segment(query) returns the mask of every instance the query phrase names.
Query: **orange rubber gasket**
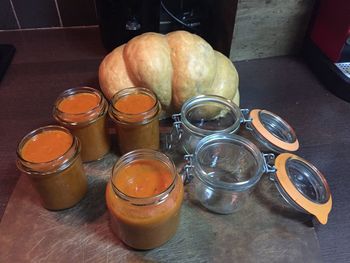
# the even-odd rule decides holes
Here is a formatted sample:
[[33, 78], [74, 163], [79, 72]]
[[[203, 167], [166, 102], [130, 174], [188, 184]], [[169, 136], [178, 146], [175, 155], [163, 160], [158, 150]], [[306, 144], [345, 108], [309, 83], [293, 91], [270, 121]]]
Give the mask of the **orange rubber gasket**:
[[[250, 116], [252, 120], [252, 124], [257, 131], [267, 140], [274, 145], [284, 150], [291, 152], [295, 151], [299, 149], [299, 144], [298, 139], [291, 143], [282, 140], [273, 135], [271, 132], [266, 129], [260, 120], [259, 113], [262, 111], [259, 109], [254, 109], [250, 112], [249, 116]], [[274, 115], [274, 114], [268, 111], [265, 112], [270, 113], [270, 114]]]
[[307, 161], [293, 154], [289, 153], [283, 153], [276, 158], [275, 162], [275, 166], [277, 170], [276, 175], [278, 181], [283, 188], [286, 192], [291, 198], [293, 200], [300, 206], [308, 212], [316, 217], [318, 221], [322, 224], [326, 224], [328, 219], [328, 215], [332, 208], [332, 198], [331, 193], [327, 202], [323, 204], [319, 204], [311, 201], [301, 194], [289, 178], [286, 168], [286, 164], [287, 160], [291, 158], [302, 162], [308, 165]]

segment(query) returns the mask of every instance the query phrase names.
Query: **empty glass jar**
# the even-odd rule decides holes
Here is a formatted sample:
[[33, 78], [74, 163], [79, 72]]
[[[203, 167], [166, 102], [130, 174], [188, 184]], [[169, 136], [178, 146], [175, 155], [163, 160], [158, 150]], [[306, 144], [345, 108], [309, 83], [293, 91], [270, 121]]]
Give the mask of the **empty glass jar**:
[[269, 173], [284, 199], [295, 208], [303, 212], [314, 215], [323, 224], [327, 223], [327, 218], [332, 206], [332, 199], [328, 185], [322, 174], [311, 164], [299, 157], [290, 153], [284, 153], [279, 155], [275, 161], [275, 167], [270, 164], [275, 155], [271, 154], [264, 154], [250, 141], [240, 136], [233, 134], [213, 134], [200, 140], [193, 154], [186, 157], [190, 161], [185, 167], [187, 181], [192, 180], [195, 198], [205, 207], [211, 211], [222, 214], [228, 214], [237, 211], [244, 203], [264, 173]]
[[179, 114], [173, 114], [173, 129], [167, 140], [167, 149], [171, 148], [179, 143], [182, 149], [187, 153], [193, 153], [199, 141], [206, 136], [219, 133], [234, 134], [240, 133], [243, 137], [248, 137], [262, 151], [279, 153], [296, 151], [299, 147], [298, 141], [294, 131], [288, 123], [278, 116], [265, 110], [259, 110], [257, 109], [250, 111], [246, 109], [240, 109], [231, 101], [219, 96], [209, 95], [200, 95], [187, 100], [183, 105]]

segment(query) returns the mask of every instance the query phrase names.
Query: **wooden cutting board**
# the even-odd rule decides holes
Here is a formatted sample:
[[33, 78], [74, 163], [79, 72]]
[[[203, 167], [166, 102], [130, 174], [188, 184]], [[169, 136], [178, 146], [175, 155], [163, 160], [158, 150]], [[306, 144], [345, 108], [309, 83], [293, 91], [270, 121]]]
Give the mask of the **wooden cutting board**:
[[42, 207], [36, 193], [32, 187], [27, 176], [22, 175], [11, 197], [0, 225], [0, 262], [317, 262], [321, 261], [318, 242], [313, 228], [308, 218], [290, 208], [279, 195], [273, 183], [264, 175], [262, 179], [246, 204], [240, 211], [230, 215], [218, 215], [205, 210], [191, 198], [191, 184], [185, 186], [186, 194], [182, 209], [180, 226], [176, 234], [168, 243], [157, 249], [146, 251], [135, 251], [124, 246], [110, 230], [109, 217], [104, 198], [106, 183], [109, 178], [112, 167], [118, 157], [113, 154], [109, 154], [102, 160], [84, 165], [89, 181], [89, 190], [87, 196], [77, 205], [73, 208], [58, 212], [48, 211]]

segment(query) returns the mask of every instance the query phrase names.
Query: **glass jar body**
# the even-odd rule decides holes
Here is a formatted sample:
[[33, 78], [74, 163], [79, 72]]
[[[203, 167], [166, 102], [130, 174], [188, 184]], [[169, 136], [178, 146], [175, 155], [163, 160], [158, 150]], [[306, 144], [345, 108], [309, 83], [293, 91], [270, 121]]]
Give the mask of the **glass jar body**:
[[34, 163], [24, 160], [21, 156], [22, 149], [26, 141], [27, 141], [38, 133], [53, 130], [60, 130], [69, 133], [69, 131], [59, 126], [47, 126], [38, 129], [27, 135], [18, 146], [17, 153], [18, 157], [17, 161], [17, 165], [20, 170], [27, 174], [31, 182], [35, 189], [39, 194], [43, 205], [46, 209], [53, 210], [60, 210], [72, 207], [80, 201], [85, 195], [88, 188], [87, 179], [84, 171], [80, 154], [80, 144], [78, 139], [74, 137], [72, 146], [70, 148], [66, 153], [53, 161], [42, 163]]
[[110, 138], [108, 132], [107, 125], [106, 112], [93, 122], [88, 125], [79, 127], [77, 126], [65, 126], [69, 128], [73, 135], [77, 137], [81, 141], [82, 147], [81, 153], [81, 157], [84, 162], [99, 160], [109, 152], [111, 147]]
[[[187, 153], [194, 153], [196, 147], [199, 141], [206, 136], [221, 133], [232, 134], [237, 132], [241, 122], [241, 110], [231, 101], [219, 96], [209, 95], [201, 95], [188, 99], [182, 106], [180, 114], [177, 114], [173, 116], [177, 133], [181, 132], [180, 143], [183, 149]], [[172, 137], [176, 137], [176, 135]]]
[[[190, 154], [195, 152], [196, 147], [200, 141], [201, 140], [205, 137], [212, 134], [218, 133], [220, 132], [213, 132], [197, 133], [186, 127], [184, 123], [183, 122], [182, 127], [180, 142], [181, 147], [184, 153]], [[228, 132], [226, 133], [228, 134], [235, 134], [237, 130], [233, 130]]]
[[[113, 179], [107, 184], [106, 195], [106, 201], [108, 209], [110, 213], [111, 226], [112, 230], [118, 237], [121, 241], [130, 247], [142, 250], [152, 249], [160, 246], [169, 240], [175, 233], [179, 224], [180, 218], [180, 211], [184, 194], [183, 185], [180, 177], [174, 169], [173, 174], [174, 179], [172, 185], [163, 193], [153, 198], [134, 198], [123, 195], [116, 189], [112, 181]], [[140, 158], [154, 158], [148, 155]], [[114, 173], [118, 173], [118, 169], [113, 169]], [[134, 151], [128, 154], [132, 154], [138, 151]], [[131, 161], [128, 158], [126, 162]], [[141, 152], [148, 150], [140, 150]]]
[[[59, 123], [59, 124], [64, 126], [70, 130], [74, 136], [78, 137], [81, 143], [81, 157], [83, 162], [98, 160], [100, 159], [110, 151], [110, 138], [108, 132], [106, 118], [108, 110], [108, 104], [101, 93], [94, 89], [86, 87], [82, 87], [80, 88], [75, 88], [67, 90], [60, 95], [56, 101], [53, 112], [54, 117]], [[59, 109], [60, 104], [63, 100], [79, 94], [87, 94], [97, 96], [98, 101], [95, 107], [83, 113], [70, 113], [64, 112]]]
[[237, 135], [225, 134], [214, 134], [204, 138], [199, 142], [193, 155], [191, 155], [191, 169], [193, 177], [193, 189], [196, 200], [209, 210], [216, 213], [225, 214], [233, 213], [241, 208], [249, 197], [256, 184], [258, 183], [264, 171], [263, 165], [264, 161], [262, 155], [256, 146], [246, 139]]
[[[160, 246], [167, 242], [175, 233], [178, 227], [180, 220], [180, 210], [183, 197], [183, 186], [179, 184], [174, 188], [173, 192], [163, 203], [145, 206], [136, 206], [128, 203], [114, 194], [110, 182], [107, 186], [106, 196], [107, 206], [109, 210], [112, 230], [125, 244], [133, 248], [143, 250], [152, 249]], [[178, 178], [178, 182], [182, 179]]]
[[240, 191], [228, 190], [213, 187], [206, 184], [195, 176], [193, 180], [193, 184], [194, 192], [196, 200], [200, 202], [200, 204], [209, 210], [215, 213], [222, 214], [229, 214], [237, 211], [244, 205], [246, 201], [249, 197], [251, 193], [251, 190]]
[[34, 187], [41, 197], [42, 203], [45, 208], [49, 210], [60, 210], [72, 207], [80, 201], [85, 195], [88, 189], [87, 180], [85, 175], [81, 158], [78, 156], [64, 171], [57, 172], [47, 175], [36, 175], [28, 173], [29, 178]]
[[[112, 99], [109, 114], [115, 124], [117, 138], [119, 149], [122, 154], [138, 149], [149, 149], [158, 150], [160, 146], [159, 119], [160, 109], [160, 104], [154, 93], [150, 90], [144, 88], [135, 87], [124, 89], [115, 94]], [[146, 96], [146, 97], [154, 101], [150, 108], [137, 113], [131, 113], [120, 111], [116, 106], [119, 100], [138, 95]], [[133, 105], [128, 105], [129, 109], [137, 106]]]
[[125, 123], [117, 121], [115, 123], [118, 144], [121, 155], [122, 154], [138, 149], [149, 149], [158, 150], [160, 146], [159, 124], [158, 115], [157, 115], [152, 118], [152, 120], [146, 123], [142, 124]]

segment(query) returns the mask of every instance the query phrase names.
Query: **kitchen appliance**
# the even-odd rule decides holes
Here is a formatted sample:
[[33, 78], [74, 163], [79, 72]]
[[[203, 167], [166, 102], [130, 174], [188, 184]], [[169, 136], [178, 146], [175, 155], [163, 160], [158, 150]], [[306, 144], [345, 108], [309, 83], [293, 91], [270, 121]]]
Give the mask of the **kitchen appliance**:
[[350, 102], [350, 3], [346, 0], [321, 0], [316, 10], [314, 18], [304, 49], [304, 56], [312, 69], [329, 90], [339, 97]]
[[229, 57], [230, 52], [238, 0], [167, 0], [161, 0], [160, 3], [161, 7], [160, 12], [160, 33], [167, 33], [176, 30], [185, 30], [199, 35], [207, 41], [215, 50], [219, 51]]
[[118, 46], [125, 43], [132, 38], [140, 34], [147, 32], [159, 32], [165, 34], [172, 31], [179, 30], [185, 30], [199, 35], [205, 39], [214, 49], [219, 51], [228, 57], [230, 52], [235, 18], [237, 5], [238, 0], [134, 0], [96, 0], [96, 5], [102, 41], [105, 48], [109, 51]]
[[109, 51], [113, 50], [116, 47], [126, 42], [137, 35], [150, 31], [155, 32], [159, 32], [159, 26], [160, 4], [159, 0], [96, 0], [96, 5], [102, 41], [105, 48]]

